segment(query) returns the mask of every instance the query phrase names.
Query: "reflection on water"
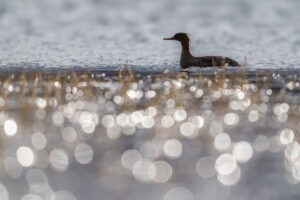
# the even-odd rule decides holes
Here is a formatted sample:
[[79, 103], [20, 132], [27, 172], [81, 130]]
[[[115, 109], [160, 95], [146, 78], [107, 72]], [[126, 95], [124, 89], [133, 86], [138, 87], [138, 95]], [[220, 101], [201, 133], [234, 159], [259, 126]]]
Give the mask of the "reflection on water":
[[296, 0], [283, 1], [279, 0], [224, 0], [154, 0], [150, 1], [142, 0], [87, 0], [83, 1], [79, 0], [8, 0], [0, 2], [0, 66], [10, 66], [16, 64], [40, 65], [49, 67], [56, 66], [93, 66], [129, 64], [134, 65], [143, 65], [145, 69], [152, 65], [178, 66], [180, 52], [179, 43], [163, 41], [162, 38], [171, 36], [178, 32], [186, 32], [191, 34], [191, 49], [195, 56], [214, 55], [228, 56], [242, 62], [246, 55], [248, 59], [248, 63], [256, 67], [299, 67], [300, 43], [299, 37], [300, 31], [299, 21], [300, 17], [299, 10], [300, 2]]
[[237, 68], [228, 72], [221, 70], [191, 75], [166, 73], [159, 75], [136, 75], [123, 72], [116, 76], [108, 76], [97, 71], [68, 71], [53, 73], [25, 72], [17, 72], [1, 76], [0, 104], [1, 148], [0, 177], [0, 200], [26, 199], [53, 200], [99, 199], [99, 197], [107, 199], [161, 199], [165, 200], [188, 199], [299, 199], [298, 184], [300, 180], [300, 148], [298, 134], [300, 130], [298, 120], [300, 115], [298, 106], [299, 78], [282, 72], [249, 74]]

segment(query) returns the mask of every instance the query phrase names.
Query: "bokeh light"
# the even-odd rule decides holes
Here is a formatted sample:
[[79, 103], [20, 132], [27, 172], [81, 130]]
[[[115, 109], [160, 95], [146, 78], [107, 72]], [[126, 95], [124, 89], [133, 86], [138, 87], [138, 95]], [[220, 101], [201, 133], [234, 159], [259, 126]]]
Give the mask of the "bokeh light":
[[235, 143], [233, 149], [233, 155], [235, 159], [239, 162], [243, 163], [249, 161], [253, 155], [253, 149], [250, 143], [245, 141], [242, 141]]
[[224, 133], [221, 133], [217, 135], [214, 140], [214, 144], [215, 148], [222, 151], [228, 149], [231, 145], [231, 140], [228, 134]]
[[156, 183], [166, 183], [172, 176], [173, 172], [172, 168], [169, 163], [168, 163], [164, 161], [154, 161], [149, 167], [149, 176], [152, 181]]
[[293, 142], [294, 138], [294, 131], [290, 129], [283, 129], [280, 133], [280, 140], [282, 144], [291, 144], [289, 143]]
[[16, 179], [20, 177], [22, 173], [22, 167], [16, 158], [12, 157], [7, 157], [4, 162], [4, 167], [5, 171], [11, 178]]
[[123, 155], [122, 153], [121, 162], [122, 166], [130, 170], [131, 170], [133, 166], [136, 162], [141, 161], [142, 157], [141, 153], [138, 151], [133, 149], [129, 149], [129, 150], [124, 151]]
[[224, 117], [224, 121], [226, 125], [230, 125], [231, 126], [236, 125], [239, 121], [239, 116], [235, 113], [227, 113]]
[[36, 133], [34, 133], [31, 138], [32, 145], [33, 145], [35, 149], [40, 150], [44, 149], [47, 143], [47, 139], [46, 138], [42, 133], [38, 132]]
[[241, 176], [241, 171], [239, 166], [237, 166], [233, 172], [227, 175], [218, 174], [218, 179], [220, 182], [221, 183], [225, 185], [230, 186], [236, 184], [239, 180]]
[[34, 160], [34, 155], [33, 151], [28, 147], [26, 146], [22, 146], [17, 149], [17, 157], [20, 164], [24, 167], [29, 167], [33, 164]]
[[171, 139], [167, 141], [166, 141], [164, 145], [164, 151], [165, 155], [169, 157], [170, 158], [175, 159], [181, 156], [182, 152], [182, 147], [183, 149], [181, 142], [179, 140], [175, 139]]
[[161, 122], [161, 123], [164, 128], [169, 128], [173, 126], [175, 122], [172, 116], [166, 115], [162, 117]]
[[228, 175], [230, 174], [236, 169], [237, 165], [237, 164], [236, 160], [232, 154], [224, 153], [226, 154], [221, 154], [217, 159], [215, 163], [215, 168], [218, 173], [218, 174], [223, 175]]
[[[298, 135], [300, 124], [297, 120], [300, 112], [296, 104], [292, 103], [290, 94], [285, 90], [277, 91], [269, 88], [267, 83], [259, 85], [242, 79], [240, 74], [221, 74], [217, 71], [207, 76], [201, 75], [197, 76], [191, 75], [187, 78], [182, 73], [175, 77], [171, 74], [160, 76], [137, 76], [129, 81], [127, 76], [119, 82], [117, 77], [94, 73], [87, 75], [76, 72], [77, 79], [73, 73], [43, 76], [43, 81], [28, 81], [28, 85], [19, 86], [12, 82], [8, 83], [0, 82], [4, 88], [0, 113], [0, 124], [2, 131], [0, 146], [2, 160], [0, 166], [2, 190], [0, 196], [12, 193], [11, 198], [26, 200], [74, 200], [82, 198], [81, 190], [97, 193], [110, 191], [110, 196], [118, 195], [128, 199], [128, 191], [131, 191], [132, 198], [136, 198], [147, 192], [144, 188], [150, 188], [153, 193], [153, 198], [162, 199], [226, 199], [230, 198], [249, 199], [254, 191], [258, 191], [256, 198], [260, 198], [265, 191], [256, 190], [263, 182], [258, 182], [257, 186], [249, 187], [254, 172], [259, 175], [263, 172], [270, 175], [269, 171], [262, 167], [277, 164], [270, 161], [269, 157], [279, 163], [280, 168], [271, 168], [277, 176], [272, 176], [272, 180], [283, 183], [285, 188], [296, 187], [300, 180], [300, 148]], [[12, 97], [16, 94], [23, 95], [21, 103]], [[15, 187], [23, 191], [15, 193], [12, 181], [19, 181]], [[86, 182], [93, 183], [90, 188]], [[269, 186], [269, 194], [273, 189]], [[276, 193], [273, 198], [279, 198]]]
[[26, 195], [22, 196], [21, 200], [43, 200], [41, 197], [35, 194], [24, 194]]
[[9, 136], [12, 136], [16, 134], [18, 129], [17, 128], [17, 123], [13, 120], [6, 120], [4, 123], [4, 129], [5, 133]]
[[154, 168], [150, 168], [150, 167], [152, 163], [150, 160], [146, 159], [142, 159], [135, 162], [132, 169], [132, 173], [135, 178], [139, 181], [144, 182], [149, 182], [151, 179], [149, 175], [156, 173], [154, 172], [150, 172], [150, 170], [157, 170]]
[[66, 127], [62, 129], [62, 137], [67, 143], [71, 143], [75, 142], [77, 138], [77, 134], [76, 130], [72, 127]]
[[180, 131], [183, 136], [188, 137], [193, 137], [195, 134], [195, 127], [192, 123], [188, 122], [183, 123], [180, 127]]
[[5, 186], [0, 182], [0, 199], [3, 200], [9, 200], [9, 195], [7, 190]]
[[79, 144], [75, 147], [74, 154], [76, 160], [81, 164], [87, 164], [91, 162], [93, 158], [93, 150], [88, 144], [84, 143], [81, 143]]
[[211, 157], [202, 157], [198, 162], [197, 160], [196, 167], [196, 171], [199, 176], [205, 178], [209, 178], [213, 177], [216, 173], [215, 166], [214, 168], [215, 162], [215, 160]]
[[183, 187], [176, 187], [172, 188], [164, 195], [163, 200], [183, 200], [181, 199], [190, 200], [194, 200], [194, 197], [192, 193], [187, 189]]
[[69, 159], [67, 153], [62, 149], [53, 149], [50, 153], [49, 157], [49, 161], [54, 169], [58, 171], [63, 171], [67, 170], [67, 168], [69, 164]]

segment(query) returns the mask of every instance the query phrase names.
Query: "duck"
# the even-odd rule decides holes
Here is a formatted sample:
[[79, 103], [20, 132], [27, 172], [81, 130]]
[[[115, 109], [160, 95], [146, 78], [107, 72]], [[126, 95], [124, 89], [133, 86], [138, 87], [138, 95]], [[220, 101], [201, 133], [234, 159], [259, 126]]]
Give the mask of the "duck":
[[236, 66], [241, 66], [238, 62], [233, 59], [227, 57], [221, 56], [212, 56], [194, 57], [190, 52], [189, 46], [190, 40], [190, 39], [187, 33], [176, 33], [173, 37], [169, 38], [163, 38], [163, 40], [175, 40], [180, 42], [182, 47], [180, 63], [180, 65], [182, 69], [186, 69], [190, 67], [214, 67], [219, 66], [217, 67], [227, 66], [231, 66], [235, 67]]

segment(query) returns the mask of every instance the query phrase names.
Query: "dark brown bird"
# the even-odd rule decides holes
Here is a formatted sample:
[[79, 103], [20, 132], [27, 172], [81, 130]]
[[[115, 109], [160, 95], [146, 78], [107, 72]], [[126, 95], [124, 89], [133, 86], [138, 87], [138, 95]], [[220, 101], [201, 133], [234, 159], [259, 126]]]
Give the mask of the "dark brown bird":
[[224, 66], [240, 66], [240, 64], [236, 61], [230, 58], [221, 56], [214, 56], [194, 57], [190, 52], [189, 47], [189, 43], [190, 39], [186, 33], [176, 33], [173, 37], [169, 38], [164, 38], [164, 40], [176, 40], [180, 42], [182, 47], [181, 58], [180, 62], [181, 68], [185, 69], [189, 67], [195, 66], [200, 67]]

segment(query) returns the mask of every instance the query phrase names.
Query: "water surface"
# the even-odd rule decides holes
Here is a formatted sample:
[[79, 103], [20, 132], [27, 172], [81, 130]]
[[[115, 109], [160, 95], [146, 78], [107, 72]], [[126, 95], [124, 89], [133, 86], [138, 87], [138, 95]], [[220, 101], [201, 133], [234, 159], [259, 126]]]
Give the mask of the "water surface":
[[178, 67], [180, 48], [178, 42], [162, 41], [162, 37], [168, 37], [177, 32], [186, 32], [190, 34], [192, 42], [191, 49], [195, 56], [208, 55], [220, 55], [232, 57], [243, 63], [246, 56], [250, 66], [255, 68], [270, 67], [294, 68], [299, 66], [300, 45], [299, 2], [294, 0], [283, 1], [277, 0], [267, 0], [262, 2], [258, 0], [249, 1], [245, 0], [189, 0], [185, 1], [175, 0], [156, 0], [152, 1], [118, 0], [114, 1], [102, 0], [73, 1], [65, 0], [42, 1], [38, 0], [14, 0], [0, 2], [0, 65], [5, 67], [16, 64], [21, 65], [36, 65], [44, 67], [59, 66], [71, 66], [78, 65], [87, 67], [104, 66], [120, 66], [121, 64], [138, 65], [145, 68], [151, 68], [151, 66]]

